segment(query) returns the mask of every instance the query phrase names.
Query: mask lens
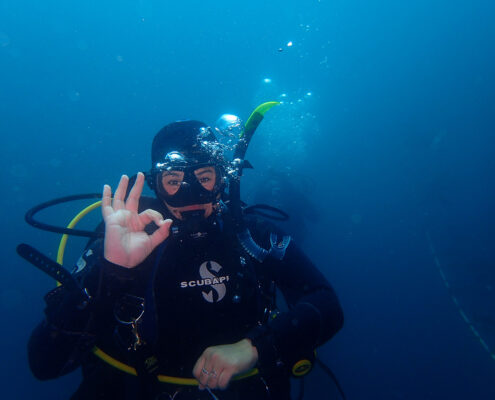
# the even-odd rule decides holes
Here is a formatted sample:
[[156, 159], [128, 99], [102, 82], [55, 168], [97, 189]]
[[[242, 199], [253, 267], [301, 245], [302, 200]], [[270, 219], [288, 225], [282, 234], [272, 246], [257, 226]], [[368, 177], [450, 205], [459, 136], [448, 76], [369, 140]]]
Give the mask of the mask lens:
[[168, 195], [172, 196], [176, 194], [180, 188], [184, 180], [184, 171], [177, 171], [171, 170], [173, 171], [162, 171], [161, 181], [162, 187]]
[[212, 166], [205, 167], [194, 170], [194, 174], [197, 180], [205, 190], [211, 191], [214, 189], [216, 181], [216, 169]]

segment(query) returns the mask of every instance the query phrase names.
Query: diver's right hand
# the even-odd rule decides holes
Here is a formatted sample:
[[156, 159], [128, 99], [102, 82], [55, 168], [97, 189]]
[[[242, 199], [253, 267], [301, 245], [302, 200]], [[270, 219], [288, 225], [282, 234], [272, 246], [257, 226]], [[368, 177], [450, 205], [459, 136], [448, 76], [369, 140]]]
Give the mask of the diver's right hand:
[[[146, 259], [153, 250], [169, 236], [172, 221], [170, 219], [164, 220], [160, 213], [150, 208], [138, 214], [138, 206], [144, 183], [144, 175], [139, 172], [135, 183], [126, 201], [124, 201], [129, 180], [126, 174], [122, 176], [112, 202], [111, 189], [109, 185], [104, 186], [102, 201], [102, 213], [105, 224], [104, 256], [108, 261], [126, 268], [133, 268]], [[151, 236], [144, 231], [145, 226], [153, 221], [159, 227]]]

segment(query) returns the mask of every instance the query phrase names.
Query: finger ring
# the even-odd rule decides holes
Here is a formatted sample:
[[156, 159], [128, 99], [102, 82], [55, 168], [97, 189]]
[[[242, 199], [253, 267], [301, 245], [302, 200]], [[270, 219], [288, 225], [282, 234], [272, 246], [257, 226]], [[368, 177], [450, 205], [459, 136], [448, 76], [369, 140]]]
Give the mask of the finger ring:
[[218, 376], [217, 375], [215, 371], [213, 370], [208, 374], [214, 377]]
[[202, 373], [203, 373], [207, 375], [209, 375], [209, 372], [204, 368], [202, 368]]

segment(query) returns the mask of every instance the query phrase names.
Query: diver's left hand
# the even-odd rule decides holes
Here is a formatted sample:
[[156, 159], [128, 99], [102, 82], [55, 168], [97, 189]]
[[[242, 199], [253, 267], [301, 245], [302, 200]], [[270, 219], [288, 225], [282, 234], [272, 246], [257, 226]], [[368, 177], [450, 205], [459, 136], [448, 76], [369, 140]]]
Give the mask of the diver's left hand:
[[254, 347], [249, 339], [244, 339], [234, 344], [222, 345], [209, 347], [205, 350], [197, 361], [194, 367], [193, 372], [194, 377], [199, 381], [199, 389], [203, 389], [206, 387], [210, 389], [226, 389], [233, 376], [246, 372], [252, 368], [256, 363], [258, 359], [258, 353], [256, 347]]

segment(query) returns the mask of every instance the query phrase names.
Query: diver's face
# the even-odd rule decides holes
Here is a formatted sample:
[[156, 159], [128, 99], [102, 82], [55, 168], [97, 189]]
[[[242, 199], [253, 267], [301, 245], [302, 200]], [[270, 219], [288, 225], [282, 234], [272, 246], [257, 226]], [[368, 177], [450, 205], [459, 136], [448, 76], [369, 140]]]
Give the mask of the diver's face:
[[[163, 171], [161, 182], [164, 189], [168, 195], [173, 196], [178, 192], [182, 184], [184, 184], [184, 172], [179, 170]], [[215, 168], [211, 166], [196, 169], [194, 172], [194, 176], [204, 189], [211, 191], [214, 189], [216, 178], [216, 172]], [[167, 207], [175, 218], [181, 220], [183, 219], [182, 212], [189, 211], [204, 210], [205, 218], [209, 217], [214, 210], [213, 203], [199, 204], [194, 204], [182, 207], [174, 207], [170, 205], [165, 201]]]

